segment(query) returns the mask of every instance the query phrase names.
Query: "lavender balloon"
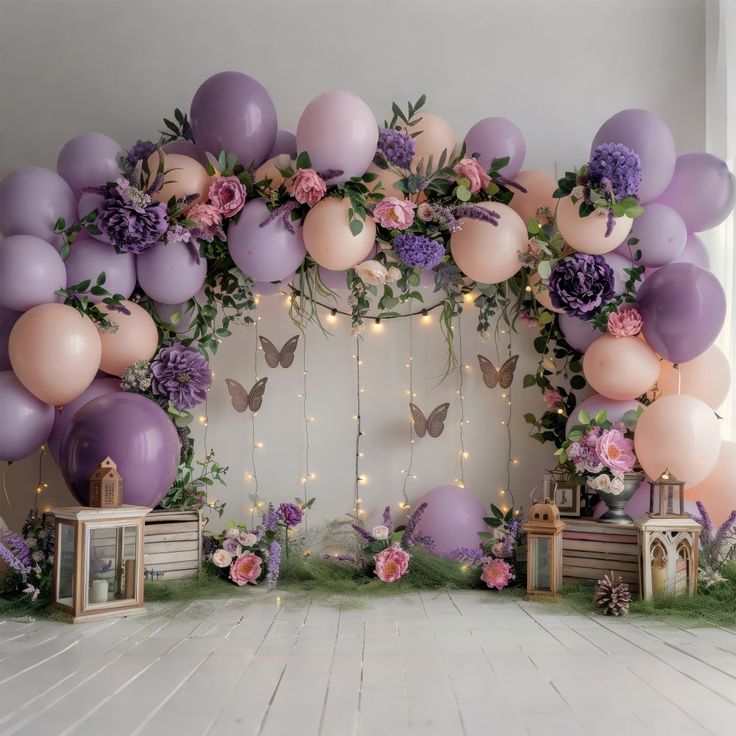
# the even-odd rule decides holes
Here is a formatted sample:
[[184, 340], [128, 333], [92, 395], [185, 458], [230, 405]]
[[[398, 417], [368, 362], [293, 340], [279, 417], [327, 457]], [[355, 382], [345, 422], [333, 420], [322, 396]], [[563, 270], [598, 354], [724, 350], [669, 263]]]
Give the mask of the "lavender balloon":
[[197, 161], [207, 169], [209, 162], [206, 152], [189, 140], [174, 140], [162, 146], [162, 150], [167, 154], [175, 154], [187, 156]]
[[62, 472], [71, 491], [82, 504], [88, 504], [88, 486], [90, 477], [101, 460], [109, 455], [115, 461], [124, 480], [124, 502], [128, 504], [155, 507], [161, 500], [175, 479], [180, 455], [180, 446], [177, 431], [165, 412], [156, 403], [141, 395], [122, 392], [103, 395], [91, 400], [74, 414], [66, 435], [66, 445], [62, 460]]
[[587, 322], [577, 317], [564, 313], [560, 313], [558, 319], [560, 329], [569, 345], [580, 352], [584, 352], [597, 338], [601, 336], [601, 331], [591, 325]]
[[273, 146], [267, 157], [267, 160], [282, 154], [286, 154], [293, 159], [297, 157], [297, 148], [296, 137], [293, 133], [278, 129]]
[[626, 109], [615, 114], [600, 127], [594, 138], [591, 150], [604, 143], [621, 143], [637, 153], [641, 163], [642, 177], [639, 189], [639, 197], [642, 202], [649, 202], [657, 198], [668, 186], [675, 170], [676, 153], [675, 140], [664, 120], [654, 113], [640, 109]]
[[42, 402], [25, 389], [12, 371], [0, 371], [0, 460], [12, 462], [22, 459], [36, 450], [45, 442], [51, 431], [54, 421], [54, 408]]
[[60, 250], [62, 245], [62, 238], [53, 231], [58, 218], [63, 218], [68, 226], [77, 220], [77, 206], [74, 194], [66, 182], [55, 172], [49, 169], [38, 167], [25, 167], [9, 173], [0, 183], [0, 230], [6, 237], [14, 235], [32, 235], [44, 240]]
[[706, 247], [702, 240], [697, 235], [690, 233], [688, 237], [685, 247], [682, 252], [675, 260], [675, 262], [691, 263], [702, 267], [706, 269], [710, 269], [710, 258]]
[[264, 200], [256, 199], [247, 203], [241, 213], [239, 221], [231, 225], [228, 232], [228, 247], [231, 257], [240, 270], [255, 281], [264, 282], [281, 281], [292, 275], [305, 258], [306, 252], [302, 235], [302, 228], [298, 221], [291, 223], [295, 233], [289, 232], [281, 218], [277, 218], [265, 226], [260, 226], [270, 215]]
[[[136, 256], [131, 253], [118, 253], [113, 247], [89, 238], [82, 238], [74, 242], [69, 257], [66, 262], [66, 285], [70, 286], [88, 279], [95, 283], [99, 275], [104, 272], [106, 278], [103, 287], [112, 294], [121, 294], [127, 299], [132, 294], [136, 284]], [[89, 294], [89, 300], [94, 303], [98, 303], [105, 297]]]
[[80, 189], [84, 187], [97, 187], [116, 180], [121, 174], [117, 161], [119, 155], [123, 153], [122, 146], [108, 136], [100, 133], [84, 133], [73, 138], [64, 145], [59, 154], [57, 161], [57, 172], [69, 185], [77, 197], [81, 195]]
[[[160, 319], [169, 324], [172, 331], [177, 334], [187, 333], [192, 328], [192, 322], [196, 315], [194, 306], [188, 306], [190, 299], [184, 302], [176, 304], [166, 304], [154, 301], [154, 307]], [[201, 305], [205, 304], [207, 300], [204, 289], [200, 289], [194, 297], [197, 304]], [[180, 319], [174, 324], [171, 320], [174, 314], [178, 314]]]
[[660, 355], [673, 363], [687, 362], [699, 356], [715, 341], [724, 323], [726, 311], [726, 298], [724, 290], [717, 278], [704, 268], [688, 263], [671, 263], [660, 268], [645, 280], [638, 294], [638, 308], [643, 320], [643, 334], [650, 346]]
[[493, 159], [509, 157], [511, 161], [501, 170], [504, 175], [511, 178], [520, 171], [524, 163], [526, 147], [522, 131], [511, 121], [502, 117], [487, 117], [474, 124], [466, 135], [464, 140], [467, 157], [479, 153], [478, 161], [487, 171], [490, 167]]
[[725, 220], [733, 209], [736, 202], [736, 179], [724, 161], [708, 153], [690, 153], [678, 157], [673, 178], [666, 191], [656, 200], [673, 208], [679, 212], [686, 224], [688, 232], [701, 232], [715, 227]]
[[235, 153], [240, 163], [247, 167], [258, 166], [266, 160], [276, 138], [277, 126], [277, 114], [274, 104], [265, 88], [257, 80], [241, 72], [225, 71], [208, 78], [198, 89], [191, 103], [190, 118], [194, 140], [198, 147], [217, 156], [222, 150]]
[[287, 278], [277, 283], [265, 282], [255, 282], [252, 288], [253, 294], [254, 294], [260, 297], [264, 297], [276, 295], [282, 292], [289, 292], [288, 284], [292, 281], [292, 277], [287, 277]]
[[335, 271], [328, 269], [326, 269], [319, 267], [319, 277], [323, 284], [328, 288], [334, 291], [348, 291], [347, 278], [347, 271]]
[[580, 423], [579, 416], [580, 411], [586, 411], [590, 417], [594, 417], [601, 411], [606, 411], [607, 419], [612, 422], [621, 421], [626, 413], [630, 411], [635, 411], [640, 407], [644, 406], [636, 400], [616, 400], [608, 398], [598, 394], [594, 394], [578, 404], [572, 414], [568, 419], [566, 426], [566, 433], [569, 433], [572, 428]]
[[8, 348], [8, 344], [10, 333], [15, 323], [23, 313], [0, 306], [0, 371], [11, 370]]
[[632, 248], [641, 252], [641, 258], [636, 265], [661, 266], [674, 260], [681, 254], [687, 241], [687, 229], [684, 221], [677, 211], [663, 204], [657, 203], [646, 204], [645, 212], [634, 220], [631, 234], [640, 241]]
[[[82, 194], [79, 200], [77, 211], [80, 219], [84, 218], [95, 210], [99, 210], [104, 200], [103, 196], [98, 194], [88, 192]], [[101, 232], [97, 233], [89, 233], [89, 237], [107, 245], [113, 245], [113, 241], [108, 236]]]
[[16, 311], [25, 311], [39, 304], [62, 301], [55, 291], [66, 286], [66, 274], [63, 262], [58, 252], [47, 242], [36, 237], [27, 235], [16, 235], [5, 239], [0, 244], [0, 305]]
[[175, 241], [157, 244], [137, 256], [136, 269], [139, 283], [144, 292], [155, 301], [167, 304], [179, 304], [195, 296], [203, 287], [207, 271], [207, 259], [195, 257], [195, 246]]

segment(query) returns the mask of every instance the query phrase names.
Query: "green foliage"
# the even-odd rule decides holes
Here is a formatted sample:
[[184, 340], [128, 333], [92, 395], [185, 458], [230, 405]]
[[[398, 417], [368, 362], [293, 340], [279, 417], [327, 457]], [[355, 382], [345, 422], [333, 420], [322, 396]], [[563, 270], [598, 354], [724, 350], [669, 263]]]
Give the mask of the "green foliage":
[[121, 304], [124, 299], [123, 295], [118, 293], [112, 294], [104, 288], [107, 275], [103, 272], [97, 276], [94, 284], [88, 279], [56, 291], [58, 295], [64, 297], [64, 303], [74, 308], [83, 315], [87, 316], [103, 330], [113, 332], [117, 329], [117, 325], [109, 319], [109, 313], [100, 309], [97, 303], [90, 300], [90, 296], [104, 297], [101, 302], [114, 310], [126, 312], [126, 307]]

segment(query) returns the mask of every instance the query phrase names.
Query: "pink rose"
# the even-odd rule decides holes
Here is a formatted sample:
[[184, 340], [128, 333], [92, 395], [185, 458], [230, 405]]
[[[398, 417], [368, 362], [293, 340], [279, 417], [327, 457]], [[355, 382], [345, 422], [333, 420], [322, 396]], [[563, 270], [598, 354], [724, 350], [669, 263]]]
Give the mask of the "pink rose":
[[209, 189], [209, 200], [211, 205], [216, 208], [222, 217], [232, 217], [238, 213], [245, 204], [246, 196], [246, 192], [244, 187], [237, 177], [233, 176], [227, 177], [218, 177], [213, 180]]
[[394, 545], [373, 556], [376, 562], [375, 573], [382, 582], [389, 583], [393, 582], [401, 578], [408, 570], [409, 561], [411, 556], [398, 545]]
[[193, 220], [198, 223], [203, 239], [212, 241], [216, 236], [224, 240], [225, 235], [222, 229], [222, 217], [218, 210], [213, 206], [209, 204], [196, 204], [187, 212], [187, 219]]
[[420, 204], [417, 210], [417, 217], [421, 220], [427, 222], [431, 221], [434, 217], [434, 210], [431, 204], [425, 203]]
[[220, 548], [213, 553], [212, 559], [214, 564], [218, 567], [223, 568], [227, 567], [231, 564], [232, 560], [232, 556], [226, 549]]
[[229, 576], [231, 580], [241, 587], [249, 583], [256, 585], [262, 570], [262, 561], [260, 557], [250, 552], [245, 552], [231, 564]]
[[643, 322], [640, 314], [636, 308], [632, 306], [621, 306], [618, 311], [609, 313], [607, 323], [608, 333], [616, 337], [633, 336], [637, 335], [642, 331]]
[[500, 590], [506, 587], [511, 579], [514, 577], [511, 565], [506, 561], [499, 559], [494, 559], [490, 560], [486, 559], [483, 565], [481, 579], [486, 583], [489, 588], [494, 588]]
[[493, 544], [491, 548], [491, 552], [495, 557], [499, 558], [505, 556], [503, 555], [504, 547], [503, 542], [498, 542]]
[[546, 389], [543, 395], [543, 398], [546, 404], [549, 409], [554, 409], [559, 406], [563, 402], [562, 397], [559, 392], [553, 389]]
[[309, 168], [299, 170], [285, 182], [286, 189], [299, 203], [304, 204], [305, 203], [312, 207], [323, 198], [326, 192], [327, 186], [325, 182], [314, 169]]
[[614, 471], [625, 472], [632, 470], [636, 462], [636, 457], [634, 451], [633, 441], [626, 438], [620, 430], [611, 428], [603, 431], [596, 442], [596, 452], [602, 463], [608, 468]]
[[462, 158], [453, 168], [458, 178], [464, 178], [468, 179], [470, 183], [469, 187], [471, 192], [476, 193], [485, 188], [490, 182], [490, 178], [475, 158]]
[[376, 205], [373, 211], [373, 219], [380, 225], [385, 228], [390, 230], [395, 229], [403, 230], [408, 228], [413, 224], [416, 205], [412, 201], [397, 199], [399, 198], [391, 196], [383, 199]]

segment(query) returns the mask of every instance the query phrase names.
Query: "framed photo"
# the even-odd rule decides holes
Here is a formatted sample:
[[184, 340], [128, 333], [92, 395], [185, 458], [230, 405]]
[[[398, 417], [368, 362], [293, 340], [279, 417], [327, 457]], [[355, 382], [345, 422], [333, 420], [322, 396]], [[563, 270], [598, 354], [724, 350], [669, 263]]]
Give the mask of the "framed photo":
[[579, 517], [581, 512], [581, 500], [580, 487], [571, 483], [562, 481], [558, 481], [555, 485], [554, 492], [554, 501], [558, 508], [561, 516]]

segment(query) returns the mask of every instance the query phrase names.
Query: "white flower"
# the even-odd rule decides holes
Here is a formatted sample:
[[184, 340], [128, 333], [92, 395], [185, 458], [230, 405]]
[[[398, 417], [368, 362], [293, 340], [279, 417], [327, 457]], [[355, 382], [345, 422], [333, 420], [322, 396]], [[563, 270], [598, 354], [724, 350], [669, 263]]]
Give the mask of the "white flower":
[[611, 482], [611, 480], [609, 476], [605, 474], [601, 474], [591, 479], [589, 479], [587, 485], [595, 490], [603, 491], [608, 493]]
[[380, 263], [374, 260], [367, 260], [355, 267], [356, 273], [363, 282], [370, 285], [378, 286], [382, 285], [386, 282], [388, 275], [387, 269]]
[[373, 528], [371, 534], [375, 539], [380, 540], [384, 540], [388, 539], [389, 533], [387, 526], [383, 525], [378, 525]]
[[388, 270], [387, 275], [387, 283], [394, 283], [401, 278], [401, 273], [400, 269], [395, 266], [391, 266]]
[[240, 534], [240, 530], [236, 527], [232, 527], [234, 528], [228, 528], [225, 532], [225, 538], [238, 538]]
[[245, 547], [250, 547], [254, 545], [258, 540], [257, 536], [252, 533], [243, 533], [239, 535], [238, 540], [239, 544]]
[[224, 568], [229, 566], [232, 562], [232, 556], [226, 549], [220, 548], [214, 552], [212, 558], [213, 562], [217, 567]]
[[618, 495], [624, 492], [625, 488], [624, 480], [619, 476], [615, 476], [610, 482], [608, 492], [614, 495]]

